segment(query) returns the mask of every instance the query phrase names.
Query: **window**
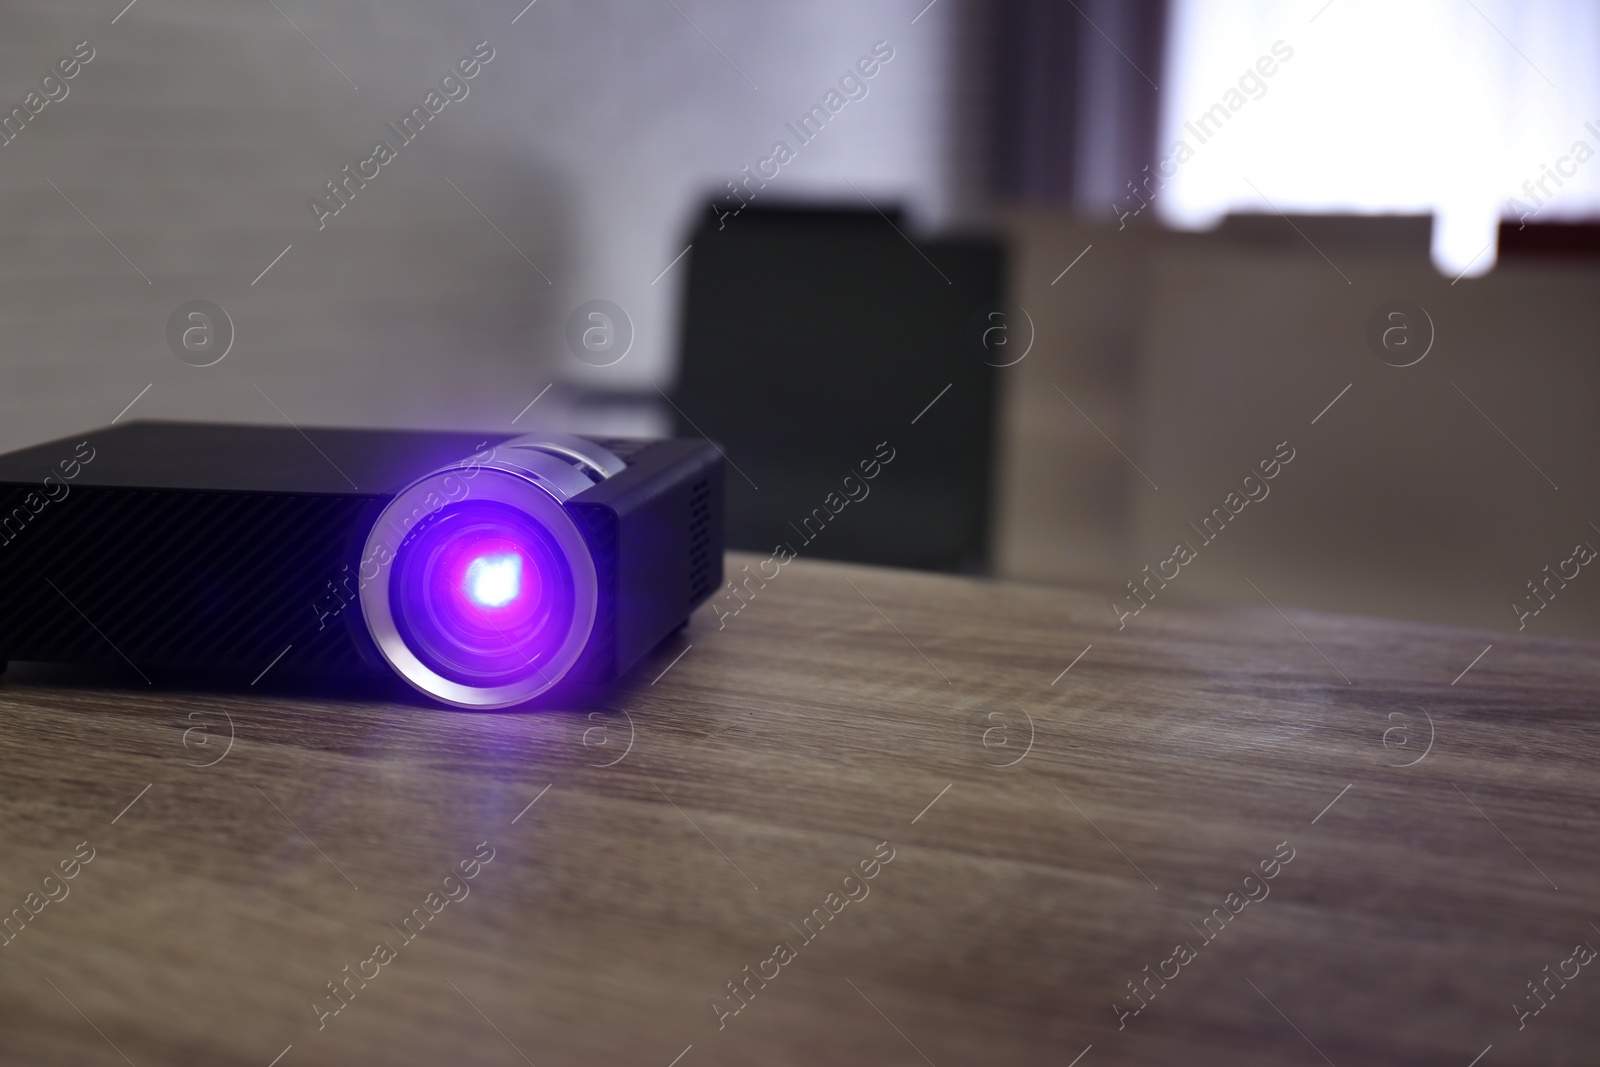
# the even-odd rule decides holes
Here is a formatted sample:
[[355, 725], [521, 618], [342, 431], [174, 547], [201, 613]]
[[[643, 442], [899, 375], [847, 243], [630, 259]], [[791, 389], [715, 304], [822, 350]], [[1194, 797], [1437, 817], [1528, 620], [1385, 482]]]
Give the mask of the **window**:
[[1161, 86], [1160, 186], [1157, 207], [1165, 222], [1185, 229], [1208, 228], [1229, 211], [1434, 214], [1433, 260], [1444, 274], [1481, 274], [1492, 267], [1499, 219], [1548, 221], [1600, 214], [1600, 5], [1574, 0], [1318, 0], [1292, 4], [1243, 0], [1172, 0], [1168, 62]]

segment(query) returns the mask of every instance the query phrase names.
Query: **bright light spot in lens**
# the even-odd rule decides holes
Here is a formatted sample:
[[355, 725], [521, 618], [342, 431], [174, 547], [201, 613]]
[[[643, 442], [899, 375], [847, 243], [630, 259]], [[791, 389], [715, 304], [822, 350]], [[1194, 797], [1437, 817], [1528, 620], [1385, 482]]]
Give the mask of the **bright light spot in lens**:
[[472, 561], [465, 573], [464, 590], [475, 603], [487, 607], [500, 607], [509, 603], [518, 596], [521, 586], [521, 556], [515, 553], [480, 557]]

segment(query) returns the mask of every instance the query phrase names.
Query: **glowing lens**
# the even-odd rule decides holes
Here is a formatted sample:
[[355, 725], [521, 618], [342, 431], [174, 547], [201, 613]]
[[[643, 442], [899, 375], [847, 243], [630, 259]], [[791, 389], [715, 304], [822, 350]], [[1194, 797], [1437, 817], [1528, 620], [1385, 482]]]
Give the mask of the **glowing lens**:
[[487, 607], [503, 607], [520, 595], [522, 560], [520, 555], [512, 553], [492, 556], [481, 556], [473, 560], [467, 568], [464, 585], [467, 595], [478, 604]]
[[572, 627], [575, 601], [571, 568], [562, 550], [538, 519], [498, 501], [466, 501], [449, 505], [418, 523], [399, 548], [391, 577], [390, 602], [398, 633], [423, 664], [452, 681], [479, 686], [507, 684], [526, 677], [540, 677]]

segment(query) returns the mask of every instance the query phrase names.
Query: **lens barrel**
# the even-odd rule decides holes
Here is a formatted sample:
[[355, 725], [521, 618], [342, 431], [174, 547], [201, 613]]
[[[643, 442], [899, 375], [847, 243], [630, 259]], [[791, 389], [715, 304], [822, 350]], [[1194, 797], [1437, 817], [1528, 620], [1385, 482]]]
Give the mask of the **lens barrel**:
[[599, 600], [598, 571], [590, 547], [565, 504], [575, 496], [625, 469], [626, 463], [596, 442], [565, 434], [529, 434], [431, 472], [402, 489], [381, 513], [364, 544], [363, 560], [374, 561], [383, 573], [360, 587], [362, 614], [381, 655], [409, 684], [438, 701], [463, 709], [491, 710], [516, 706], [550, 689], [576, 666], [594, 630]]

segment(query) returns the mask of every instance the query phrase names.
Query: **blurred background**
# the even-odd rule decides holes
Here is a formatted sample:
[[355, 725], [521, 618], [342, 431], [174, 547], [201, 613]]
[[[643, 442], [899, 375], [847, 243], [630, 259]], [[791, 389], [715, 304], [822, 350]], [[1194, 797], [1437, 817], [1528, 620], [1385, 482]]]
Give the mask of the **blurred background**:
[[[0, 10], [0, 446], [8, 450], [126, 418], [172, 418], [274, 423], [710, 435], [729, 456], [731, 540], [737, 547], [1094, 587], [1129, 611], [1129, 589], [1186, 543], [1197, 557], [1146, 597], [1253, 601], [1568, 636], [1600, 636], [1600, 582], [1575, 561], [1580, 542], [1600, 547], [1596, 480], [1600, 242], [1600, 9], [1570, 0], [1306, 0], [932, 0], [748, 4], [729, 0], [341, 1], [19, 0]], [[1288, 450], [1265, 498], [1236, 504], [1252, 468]]]

